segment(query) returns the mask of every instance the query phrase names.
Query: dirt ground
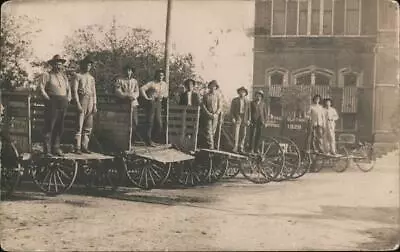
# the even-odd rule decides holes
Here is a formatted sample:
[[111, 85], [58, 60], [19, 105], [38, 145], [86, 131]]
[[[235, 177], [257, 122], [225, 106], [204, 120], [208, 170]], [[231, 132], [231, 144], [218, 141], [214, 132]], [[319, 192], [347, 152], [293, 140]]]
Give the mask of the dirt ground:
[[110, 195], [79, 189], [72, 189], [69, 193], [55, 197], [47, 197], [32, 189], [32, 185], [23, 184], [13, 200], [0, 203], [1, 233], [1, 244], [4, 250], [42, 251], [147, 250], [284, 250], [361, 250], [392, 249], [399, 245], [399, 189], [400, 181], [398, 152], [394, 152], [377, 161], [376, 168], [367, 174], [352, 168], [340, 174], [329, 170], [308, 174], [298, 180], [258, 185], [250, 183], [240, 177], [232, 180], [224, 180], [214, 185], [185, 189], [168, 189], [144, 191], [133, 188], [122, 188]]

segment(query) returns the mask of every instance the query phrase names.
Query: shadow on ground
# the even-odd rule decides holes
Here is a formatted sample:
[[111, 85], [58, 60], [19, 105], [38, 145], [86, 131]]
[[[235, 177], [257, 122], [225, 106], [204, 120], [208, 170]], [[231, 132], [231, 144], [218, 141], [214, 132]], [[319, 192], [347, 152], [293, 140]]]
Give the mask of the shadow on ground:
[[[158, 193], [152, 193], [152, 195], [146, 194], [150, 191], [136, 188], [131, 188], [123, 187], [119, 188], [115, 191], [110, 190], [110, 188], [86, 188], [88, 187], [78, 185], [71, 188], [66, 194], [70, 195], [83, 196], [97, 197], [127, 201], [167, 205], [176, 205], [184, 203], [209, 203], [216, 200], [207, 196], [202, 197], [196, 196], [174, 195], [155, 195]], [[65, 203], [80, 207], [85, 207], [90, 206], [83, 200], [67, 200], [63, 199], [57, 200], [53, 200], [58, 196], [48, 196], [44, 194], [32, 183], [22, 183], [17, 191], [8, 199], [4, 202], [11, 201], [37, 201], [41, 203], [45, 202], [48, 203]]]

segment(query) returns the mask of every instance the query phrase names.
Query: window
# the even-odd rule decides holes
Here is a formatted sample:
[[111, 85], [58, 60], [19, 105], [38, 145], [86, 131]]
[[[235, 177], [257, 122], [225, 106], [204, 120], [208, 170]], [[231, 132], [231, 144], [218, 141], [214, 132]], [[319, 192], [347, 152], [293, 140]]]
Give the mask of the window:
[[379, 16], [379, 29], [396, 29], [396, 3], [393, 2], [389, 0], [379, 0], [379, 11], [380, 9]]
[[275, 72], [271, 74], [270, 79], [270, 84], [273, 85], [281, 85], [282, 87], [284, 80], [284, 74], [279, 72]]
[[358, 80], [357, 74], [353, 73], [345, 73], [343, 76], [343, 86], [346, 87], [350, 87], [355, 86], [353, 87], [357, 86], [357, 78]]
[[299, 11], [299, 19], [298, 21], [299, 25], [298, 31], [298, 35], [307, 35], [308, 33], [308, 1], [306, 0], [299, 0], [299, 5], [298, 3]]
[[336, 35], [360, 35], [361, 11], [360, 13], [361, 5], [361, 0], [334, 0], [334, 31]]
[[327, 35], [332, 34], [332, 23], [333, 25], [332, 18], [333, 18], [332, 11], [332, 0], [322, 0], [323, 2], [324, 11], [323, 14], [323, 24], [322, 31], [324, 35]]
[[331, 84], [333, 74], [326, 70], [319, 69], [315, 69], [311, 68], [311, 69], [305, 72], [301, 72], [297, 74], [295, 74], [295, 84], [298, 85], [308, 86], [312, 85], [323, 86], [330, 86]]
[[277, 97], [270, 97], [270, 104], [269, 102], [270, 108], [270, 114], [274, 116], [275, 117], [281, 117], [282, 115], [282, 111], [281, 98]]
[[311, 14], [311, 33], [312, 35], [316, 35], [320, 34], [320, 29], [319, 25], [321, 20], [320, 19], [320, 6], [323, 1], [324, 0], [311, 0], [312, 5]]
[[306, 73], [301, 75], [300, 74], [297, 78], [296, 76], [296, 85], [299, 85], [308, 86], [312, 84], [312, 73]]
[[330, 78], [327, 76], [323, 74], [319, 73], [315, 73], [315, 85], [324, 86], [329, 86], [330, 84]]
[[284, 0], [274, 0], [273, 3], [273, 34], [276, 35], [284, 35], [285, 33], [285, 11], [286, 1]]
[[346, 113], [341, 115], [342, 117], [342, 129], [345, 130], [355, 130], [356, 128], [356, 114], [354, 113]]
[[286, 34], [289, 35], [296, 35], [297, 33], [297, 18], [298, 20], [297, 14], [297, 10], [298, 4], [297, 0], [288, 0], [287, 5], [287, 19]]
[[345, 34], [350, 35], [355, 35], [359, 34], [360, 26], [360, 17], [359, 19], [360, 11], [360, 4], [359, 0], [346, 0], [346, 25]]

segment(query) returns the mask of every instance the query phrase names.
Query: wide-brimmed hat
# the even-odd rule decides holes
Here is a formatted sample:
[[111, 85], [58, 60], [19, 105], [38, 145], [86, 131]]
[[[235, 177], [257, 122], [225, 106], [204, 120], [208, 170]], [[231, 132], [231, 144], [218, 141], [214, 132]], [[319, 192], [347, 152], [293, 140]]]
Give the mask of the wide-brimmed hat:
[[192, 79], [190, 78], [188, 79], [186, 79], [183, 84], [184, 86], [184, 87], [188, 88], [190, 82], [194, 83], [193, 84], [194, 86], [196, 82]]
[[209, 82], [208, 87], [209, 88], [214, 85], [214, 87], [215, 85], [218, 90], [219, 86], [216, 80], [211, 80], [213, 81]]
[[254, 93], [257, 94], [261, 94], [264, 98], [264, 92], [262, 90], [258, 90]]
[[57, 54], [53, 56], [54, 57], [46, 62], [51, 65], [52, 65], [57, 62], [60, 62], [65, 63], [66, 61], [65, 59], [61, 58], [61, 56]]
[[237, 93], [240, 93], [240, 91], [245, 91], [246, 93], [246, 97], [248, 94], [248, 90], [243, 86], [237, 89]]

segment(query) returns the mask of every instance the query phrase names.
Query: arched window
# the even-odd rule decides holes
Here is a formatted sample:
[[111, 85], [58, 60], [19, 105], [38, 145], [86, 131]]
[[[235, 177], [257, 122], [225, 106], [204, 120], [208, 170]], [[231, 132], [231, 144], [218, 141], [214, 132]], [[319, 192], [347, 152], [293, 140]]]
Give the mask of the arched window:
[[362, 74], [351, 70], [347, 68], [340, 70], [339, 82], [339, 86], [342, 87], [356, 87], [360, 86], [362, 75]]
[[312, 85], [312, 73], [310, 72], [308, 73], [300, 74], [297, 76], [296, 77], [295, 81], [296, 85], [308, 86]]
[[273, 85], [278, 85], [283, 86], [284, 80], [284, 73], [280, 72], [273, 72], [270, 76], [270, 84]]
[[295, 85], [312, 86], [316, 85], [319, 86], [331, 86], [333, 78], [333, 74], [331, 71], [324, 69], [319, 69], [314, 66], [311, 66], [304, 69], [301, 69], [293, 73], [294, 81]]

